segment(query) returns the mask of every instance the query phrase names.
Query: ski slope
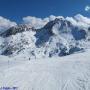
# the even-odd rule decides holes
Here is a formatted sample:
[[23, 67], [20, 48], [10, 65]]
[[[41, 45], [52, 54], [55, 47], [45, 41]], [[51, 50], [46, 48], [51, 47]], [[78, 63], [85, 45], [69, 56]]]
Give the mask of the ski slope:
[[74, 54], [62, 57], [45, 58], [38, 60], [25, 60], [25, 59], [20, 57], [16, 58], [9, 58], [4, 56], [0, 56], [0, 87], [18, 87], [18, 89], [16, 90], [90, 90], [90, 50], [86, 50], [85, 52], [76, 53]]

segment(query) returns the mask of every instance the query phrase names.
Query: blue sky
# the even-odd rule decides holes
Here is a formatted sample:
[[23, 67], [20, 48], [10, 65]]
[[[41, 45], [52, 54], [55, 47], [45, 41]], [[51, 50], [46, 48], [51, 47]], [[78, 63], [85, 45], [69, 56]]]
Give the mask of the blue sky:
[[42, 18], [49, 16], [50, 15], [61, 15], [66, 17], [67, 16], [73, 16], [79, 13], [85, 16], [86, 16], [90, 17], [90, 13], [85, 11], [85, 9], [84, 11], [86, 5], [90, 5], [90, 0], [0, 0], [0, 16], [2, 16], [18, 22], [21, 21], [22, 17], [29, 16], [43, 17]]

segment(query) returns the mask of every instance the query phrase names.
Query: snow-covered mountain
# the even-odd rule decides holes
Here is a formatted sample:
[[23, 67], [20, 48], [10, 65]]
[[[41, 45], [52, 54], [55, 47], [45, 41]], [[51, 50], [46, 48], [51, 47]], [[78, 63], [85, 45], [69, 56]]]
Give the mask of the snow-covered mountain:
[[[21, 24], [12, 26], [10, 26], [12, 23], [11, 21], [9, 26], [8, 25], [6, 26], [10, 28], [9, 29], [2, 31], [1, 29], [0, 36], [0, 88], [1, 90], [6, 88], [12, 90], [12, 89], [17, 90], [90, 90], [90, 19], [79, 14], [73, 17], [65, 17], [67, 18], [59, 17], [52, 17], [53, 19], [45, 21], [41, 19], [36, 20], [38, 22], [35, 22], [35, 17], [32, 23], [25, 23]], [[3, 26], [4, 29], [4, 25], [5, 24], [2, 24], [1, 27]], [[37, 26], [37, 25], [39, 21], [39, 26]], [[33, 24], [35, 23], [36, 27]], [[31, 17], [29, 17], [30, 19], [31, 21]], [[40, 24], [42, 23], [44, 22], [44, 24]], [[41, 27], [37, 29], [38, 28], [35, 28], [38, 27]], [[48, 58], [51, 57], [53, 58]]]
[[27, 53], [31, 59], [31, 57], [35, 58], [46, 57], [59, 56], [63, 56], [71, 54], [78, 51], [82, 51], [90, 47], [90, 22], [89, 24], [90, 19], [80, 15], [76, 15], [74, 18], [70, 17], [64, 18], [62, 17], [56, 18], [53, 20], [48, 22], [46, 25], [39, 29], [37, 29], [29, 24], [22, 24], [14, 26], [4, 32], [0, 34], [0, 54], [3, 55], [15, 56], [18, 55], [27, 56]]

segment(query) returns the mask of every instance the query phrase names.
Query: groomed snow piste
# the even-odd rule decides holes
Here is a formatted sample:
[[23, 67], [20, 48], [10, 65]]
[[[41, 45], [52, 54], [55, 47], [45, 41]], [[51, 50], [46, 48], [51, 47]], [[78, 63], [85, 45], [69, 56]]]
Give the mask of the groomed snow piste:
[[56, 57], [38, 60], [26, 60], [23, 58], [19, 57], [12, 60], [10, 57], [10, 59], [4, 56], [0, 56], [0, 87], [18, 87], [18, 90], [90, 90], [90, 50], [86, 50], [86, 51], [82, 53], [82, 52], [66, 56], [62, 57]]

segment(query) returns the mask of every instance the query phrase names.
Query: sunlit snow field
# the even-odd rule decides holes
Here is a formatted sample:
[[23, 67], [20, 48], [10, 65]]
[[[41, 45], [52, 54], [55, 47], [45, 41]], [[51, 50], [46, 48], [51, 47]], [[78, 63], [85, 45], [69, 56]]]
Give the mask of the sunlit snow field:
[[19, 56], [17, 60], [17, 57], [12, 59], [4, 56], [0, 56], [0, 87], [18, 87], [18, 90], [90, 90], [90, 50], [86, 50], [85, 52], [81, 53], [82, 52], [74, 54], [62, 57], [57, 57], [49, 58], [43, 59], [45, 58], [38, 60], [30, 60], [26, 59], [26, 60], [20, 57]]

